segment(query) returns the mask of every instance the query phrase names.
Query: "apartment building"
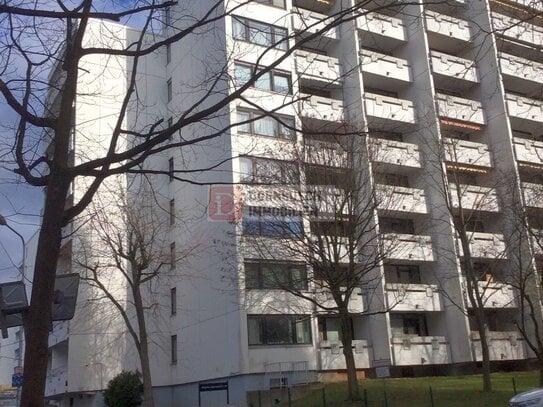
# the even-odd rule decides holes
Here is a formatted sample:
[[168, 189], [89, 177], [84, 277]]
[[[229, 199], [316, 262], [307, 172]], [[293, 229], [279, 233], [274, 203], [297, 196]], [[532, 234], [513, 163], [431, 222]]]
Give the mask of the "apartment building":
[[[400, 374], [411, 374], [428, 366], [439, 368], [481, 361], [480, 341], [467, 295], [462, 246], [455, 224], [463, 216], [474, 268], [480, 276], [491, 356], [494, 361], [524, 360], [532, 356], [516, 326], [521, 307], [510, 279], [518, 250], [529, 256], [530, 267], [541, 266], [541, 249], [527, 239], [512, 241], [515, 225], [512, 197], [519, 195], [532, 230], [543, 229], [543, 53], [543, 20], [533, 16], [543, 10], [540, 2], [523, 0], [469, 2], [460, 0], [439, 3], [383, 7], [380, 1], [364, 1], [365, 12], [345, 13], [343, 23], [323, 30], [339, 14], [358, 2], [336, 0], [260, 0], [247, 3], [233, 0], [224, 5], [232, 11], [207, 30], [146, 58], [141, 77], [145, 109], [127, 117], [127, 128], [164, 118], [166, 123], [193, 106], [203, 108], [211, 101], [198, 99], [208, 88], [198, 86], [221, 71], [229, 79], [215, 83], [217, 94], [226, 95], [247, 82], [256, 66], [275, 66], [217, 114], [180, 131], [179, 137], [188, 138], [227, 128], [225, 134], [182, 153], [174, 148], [147, 159], [146, 168], [164, 172], [193, 168], [214, 168], [194, 175], [196, 183], [184, 183], [173, 177], [153, 177], [158, 205], [194, 221], [190, 234], [174, 216], [169, 227], [171, 271], [158, 285], [158, 317], [152, 319], [151, 362], [157, 406], [226, 405], [225, 391], [200, 392], [199, 383], [228, 382], [230, 403], [247, 406], [246, 392], [298, 384], [325, 378], [345, 368], [335, 313], [281, 289], [266, 275], [272, 267], [312, 297], [323, 294], [311, 282], [315, 271], [300, 258], [279, 252], [269, 258], [263, 255], [279, 241], [295, 243], [311, 225], [310, 215], [289, 198], [289, 190], [335, 186], [334, 179], [340, 182], [348, 151], [325, 131], [347, 125], [367, 137], [369, 154], [356, 170], [364, 173], [375, 190], [386, 190], [392, 199], [372, 209], [376, 232], [388, 247], [374, 273], [380, 280], [372, 294], [383, 308], [378, 314], [362, 289], [354, 290], [349, 303], [356, 368], [369, 372], [376, 366], [391, 366]], [[78, 309], [73, 321], [56, 323], [50, 339], [51, 356], [47, 392], [51, 405], [101, 406], [100, 391], [118, 371], [139, 366], [121, 322], [88, 304], [93, 290], [82, 287]], [[81, 86], [83, 96], [77, 103], [76, 133], [95, 135], [93, 146], [74, 140], [74, 157], [104, 148], [100, 128], [112, 126], [128, 62], [120, 58], [89, 60]], [[214, 1], [182, 1], [166, 13], [167, 30], [183, 29], [187, 15], [201, 16]], [[102, 30], [113, 31], [120, 47], [134, 32], [114, 24], [94, 22], [92, 34], [99, 40]], [[73, 260], [78, 242], [67, 238], [58, 272], [79, 271]], [[221, 200], [225, 194], [244, 202], [234, 218], [222, 215]], [[298, 178], [291, 179], [289, 167], [300, 157], [301, 146], [317, 153], [306, 156]], [[196, 245], [196, 256], [177, 264], [176, 251]], [[98, 101], [98, 85], [113, 91]], [[74, 198], [86, 186], [83, 181], [72, 190]], [[314, 176], [324, 170], [338, 173], [335, 177]], [[301, 41], [303, 46], [289, 53]]]

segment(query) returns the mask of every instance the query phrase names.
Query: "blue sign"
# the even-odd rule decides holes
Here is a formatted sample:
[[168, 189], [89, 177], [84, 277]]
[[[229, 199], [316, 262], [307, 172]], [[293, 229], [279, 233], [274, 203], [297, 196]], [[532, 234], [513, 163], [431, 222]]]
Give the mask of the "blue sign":
[[21, 373], [16, 373], [12, 375], [12, 387], [22, 387], [23, 383], [23, 374]]

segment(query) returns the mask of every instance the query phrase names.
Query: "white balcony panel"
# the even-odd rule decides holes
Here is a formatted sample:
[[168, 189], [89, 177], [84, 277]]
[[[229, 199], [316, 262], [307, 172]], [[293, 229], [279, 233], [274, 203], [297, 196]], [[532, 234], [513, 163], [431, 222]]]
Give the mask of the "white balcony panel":
[[470, 41], [471, 37], [469, 24], [467, 21], [438, 13], [430, 10], [425, 10], [425, 16], [426, 24], [428, 31], [440, 34], [449, 37], [464, 41]]
[[278, 383], [281, 377], [286, 377], [288, 381], [289, 385], [306, 384], [312, 381], [311, 375], [307, 370], [312, 370], [316, 369], [316, 360], [313, 346], [310, 344], [305, 345], [287, 346], [250, 346], [248, 350], [248, 364], [250, 373], [266, 373], [266, 386], [269, 386], [269, 381], [275, 379]]
[[534, 254], [538, 256], [542, 256], [543, 254], [543, 229], [531, 229], [530, 231], [532, 243], [533, 251]]
[[[330, 291], [325, 289], [318, 289], [315, 293], [315, 298], [318, 304], [317, 308], [317, 312], [322, 313], [329, 313], [333, 314], [337, 313], [337, 305]], [[348, 312], [356, 314], [364, 312], [364, 303], [362, 294], [362, 290], [359, 288], [354, 288], [348, 302]]]
[[[343, 353], [343, 347], [340, 342], [322, 341], [319, 345], [319, 351], [321, 363], [321, 370], [331, 370], [346, 369], [345, 360]], [[369, 349], [368, 344], [366, 340], [353, 340], [353, 344], [352, 344], [356, 368], [370, 368]]]
[[383, 235], [384, 256], [388, 259], [393, 260], [427, 261], [431, 261], [435, 260], [432, 245], [432, 241], [430, 236], [416, 235], [406, 234], [388, 233]]
[[524, 195], [525, 202], [525, 206], [538, 208], [543, 208], [543, 185], [541, 184], [530, 183], [526, 182], [522, 182], [522, 187]]
[[388, 307], [395, 311], [441, 311], [443, 308], [440, 293], [439, 295], [437, 285], [421, 284], [386, 283], [386, 288]]
[[528, 8], [530, 8], [537, 11], [543, 12], [543, 2], [540, 0], [510, 0], [511, 2], [516, 3], [521, 6]]
[[462, 207], [464, 209], [492, 212], [499, 212], [500, 210], [497, 193], [495, 189], [487, 187], [483, 187], [471, 185], [466, 185], [460, 184], [457, 189], [457, 184], [450, 184], [451, 202], [454, 208], [460, 208], [459, 201], [461, 201]]
[[49, 333], [48, 344], [49, 347], [55, 346], [55, 345], [68, 339], [69, 335], [69, 321], [58, 321], [53, 323], [53, 330]]
[[48, 397], [65, 393], [67, 390], [67, 385], [66, 385], [68, 377], [67, 374], [68, 370], [67, 366], [60, 366], [55, 368], [54, 368], [47, 372], [46, 387], [45, 392], [45, 396]]
[[446, 160], [450, 162], [456, 162], [461, 164], [465, 164], [484, 167], [492, 167], [492, 162], [489, 148], [487, 144], [457, 139], [445, 138], [444, 140], [445, 156]]
[[532, 82], [543, 83], [543, 64], [520, 57], [507, 54], [501, 53], [499, 58], [502, 74], [531, 81]]
[[371, 138], [372, 148], [371, 152], [372, 156], [372, 160], [376, 162], [404, 166], [418, 168], [422, 167], [419, 147], [415, 144], [383, 139]]
[[[313, 34], [324, 30], [333, 20], [325, 15], [305, 9], [298, 8], [294, 8], [292, 16], [292, 26], [295, 31], [302, 32], [309, 34]], [[323, 32], [322, 35], [327, 38], [335, 40], [339, 38], [337, 26], [329, 29]]]
[[435, 51], [430, 51], [432, 67], [433, 72], [441, 75], [448, 76], [472, 82], [478, 82], [477, 71], [473, 61], [461, 58], [451, 55]]
[[349, 163], [348, 160], [348, 152], [338, 143], [309, 139], [305, 139], [305, 148], [304, 153], [306, 162], [317, 165], [340, 167], [347, 167]]
[[344, 116], [343, 105], [343, 101], [312, 95], [301, 95], [301, 98], [308, 98], [300, 101], [300, 114], [302, 117], [328, 121], [342, 121]]
[[482, 106], [480, 102], [474, 101], [472, 100], [438, 93], [436, 96], [438, 106], [439, 114], [442, 117], [481, 124], [485, 124], [485, 120]]
[[[525, 359], [527, 356], [524, 347], [524, 342], [520, 334], [514, 331], [487, 331], [490, 356], [490, 360], [510, 360]], [[479, 332], [472, 331], [471, 334], [472, 347], [477, 361], [482, 361], [482, 354]]]
[[382, 119], [406, 123], [416, 123], [415, 112], [413, 102], [410, 101], [382, 95], [370, 93], [366, 93], [364, 94], [366, 112], [367, 116]]
[[393, 357], [395, 366], [408, 365], [446, 364], [451, 362], [449, 346], [444, 336], [407, 336], [405, 337], [392, 337]]
[[281, 290], [245, 290], [244, 304], [244, 308], [248, 314], [302, 314], [311, 313], [313, 306], [311, 302], [288, 292]]
[[406, 33], [406, 29], [405, 25], [401, 19], [396, 18], [373, 12], [368, 12], [357, 19], [358, 27], [360, 30], [387, 37], [400, 41], [407, 41]]
[[[508, 257], [505, 251], [505, 244], [503, 234], [497, 234], [477, 232], [467, 232], [468, 238], [470, 241], [470, 246], [471, 256], [475, 258], [486, 258], [497, 259], [495, 258], [504, 259]], [[459, 254], [463, 257], [463, 251], [460, 240], [458, 239]]]
[[340, 212], [346, 215], [349, 213], [350, 204], [348, 198], [343, 190], [330, 186], [325, 186], [307, 185], [307, 195], [304, 195], [303, 204], [311, 207], [320, 213], [336, 214]]
[[543, 101], [533, 99], [511, 94], [506, 94], [506, 99], [508, 111], [510, 116], [514, 117], [543, 123]]
[[490, 283], [483, 281], [479, 281], [479, 290], [482, 295], [482, 298], [485, 308], [516, 308], [517, 304], [513, 287], [509, 285], [500, 283]]
[[543, 165], [543, 142], [515, 137], [513, 139], [515, 149], [516, 157], [518, 161], [526, 162], [534, 164]]
[[543, 28], [514, 18], [496, 13], [492, 13], [492, 20], [495, 31], [503, 36], [526, 42], [539, 47], [543, 42]]
[[327, 82], [333, 82], [340, 83], [342, 79], [341, 76], [341, 68], [338, 59], [333, 57], [318, 54], [311, 52], [301, 50], [297, 50], [295, 57], [295, 65], [296, 71], [302, 78]]
[[423, 189], [410, 188], [378, 184], [377, 189], [378, 208], [382, 210], [408, 212], [413, 213], [424, 214], [428, 213], [425, 194]]
[[362, 49], [360, 52], [361, 58], [361, 68], [363, 72], [381, 76], [405, 82], [412, 82], [410, 66], [406, 60], [379, 53], [374, 51], [366, 50]]

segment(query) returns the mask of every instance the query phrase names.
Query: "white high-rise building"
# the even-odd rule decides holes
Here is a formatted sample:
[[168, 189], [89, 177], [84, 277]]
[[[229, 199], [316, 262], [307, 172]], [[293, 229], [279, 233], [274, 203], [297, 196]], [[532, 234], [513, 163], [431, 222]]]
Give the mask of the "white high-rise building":
[[[265, 228], [272, 212], [287, 205], [250, 182], [280, 178], [302, 145], [338, 158], [324, 163], [315, 155], [301, 166], [302, 187], [319, 185], [318, 170], [345, 172], [341, 155], [346, 153], [338, 143], [314, 132], [347, 124], [368, 137], [373, 153], [363, 165], [376, 189], [392, 190], [394, 205], [374, 208], [378, 232], [394, 245], [377, 268], [380, 282], [374, 295], [388, 309], [370, 317], [371, 305], [362, 290], [352, 297], [353, 346], [357, 368], [367, 373], [377, 365], [391, 365], [394, 375], [460, 369], [481, 360], [480, 341], [465, 291], [466, 284], [461, 264], [464, 255], [453, 223], [461, 210], [472, 215], [466, 225], [472, 257], [484, 292], [491, 360], [516, 362], [532, 356], [515, 324], [521, 314], [517, 293], [509, 283], [519, 244], [511, 239], [515, 223], [512, 197], [521, 195], [531, 229], [543, 229], [543, 21], [533, 16], [543, 10], [541, 2], [524, 0], [423, 2], [400, 7], [382, 7], [383, 1], [368, 1], [359, 17], [346, 13], [343, 23], [323, 33], [320, 28], [356, 0], [259, 0], [246, 3], [233, 0], [222, 5], [233, 11], [212, 26], [141, 60], [138, 93], [142, 105], [130, 112], [123, 124], [128, 129], [163, 118], [167, 122], [191, 107], [213, 86], [212, 95], [224, 96], [241, 84], [255, 66], [279, 63], [243, 94], [214, 115], [183, 129], [178, 137], [189, 139], [227, 128], [223, 135], [183, 151], [175, 147], [145, 161], [146, 169], [161, 171], [216, 167], [189, 177], [203, 185], [191, 184], [161, 175], [152, 179], [159, 206], [180, 215], [169, 224], [170, 270], [156, 287], [158, 301], [150, 325], [151, 363], [157, 406], [198, 406], [199, 395], [204, 406], [226, 405], [225, 391], [199, 393], [198, 384], [228, 381], [230, 403], [247, 406], [247, 392], [325, 378], [345, 369], [337, 321], [331, 314], [267, 283], [266, 270], [274, 266], [301, 277], [315, 272], [291, 256], [269, 258], [250, 248], [249, 241], [269, 248], [275, 239], [292, 238]], [[99, 392], [119, 370], [139, 367], [130, 339], [117, 316], [93, 300], [94, 290], [82, 285], [77, 313], [73, 321], [56, 323], [49, 342], [51, 352], [47, 396], [53, 406], [101, 406]], [[85, 57], [76, 112], [74, 158], [98, 154], [108, 146], [101, 130], [113, 128], [129, 69], [123, 57]], [[213, 6], [215, 0], [184, 1], [167, 12], [169, 30], [178, 30]], [[93, 21], [89, 41], [105, 41], [120, 47], [138, 33], [121, 26]], [[78, 248], [76, 239], [66, 238], [58, 272], [79, 271], [73, 260]], [[244, 207], [233, 220], [217, 202], [227, 195], [244, 200]], [[296, 228], [312, 228], [309, 216], [295, 210], [282, 215], [282, 221]], [[533, 268], [541, 259], [541, 250], [527, 240], [519, 246]], [[97, 195], [102, 202], [109, 200], [113, 181]], [[192, 254], [178, 263], [176, 254], [189, 248]], [[85, 180], [72, 188], [76, 201]], [[134, 185], [123, 178], [115, 180], [130, 190]], [[202, 109], [213, 102], [213, 96], [195, 108]], [[304, 47], [287, 54], [301, 40]], [[222, 71], [225, 80], [211, 82]], [[280, 181], [269, 190], [282, 190]]]

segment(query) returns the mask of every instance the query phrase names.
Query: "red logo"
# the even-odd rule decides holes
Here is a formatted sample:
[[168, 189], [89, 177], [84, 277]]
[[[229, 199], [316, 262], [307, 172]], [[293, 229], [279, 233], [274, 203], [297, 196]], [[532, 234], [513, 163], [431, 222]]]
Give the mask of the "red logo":
[[241, 212], [241, 195], [239, 189], [234, 186], [210, 186], [209, 190], [208, 213], [208, 220], [213, 221], [233, 221], [239, 219]]

